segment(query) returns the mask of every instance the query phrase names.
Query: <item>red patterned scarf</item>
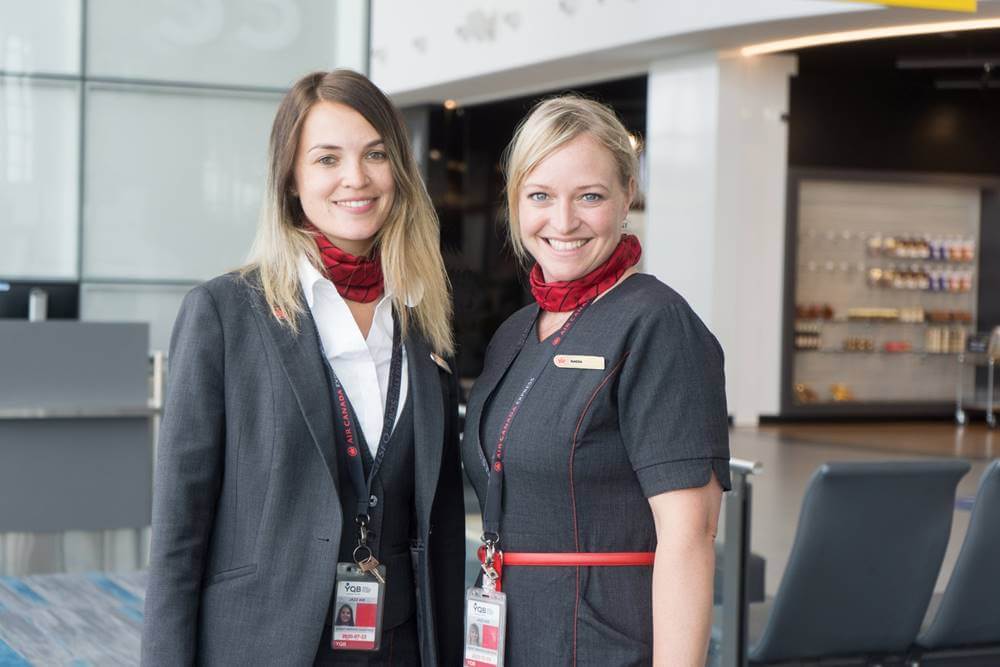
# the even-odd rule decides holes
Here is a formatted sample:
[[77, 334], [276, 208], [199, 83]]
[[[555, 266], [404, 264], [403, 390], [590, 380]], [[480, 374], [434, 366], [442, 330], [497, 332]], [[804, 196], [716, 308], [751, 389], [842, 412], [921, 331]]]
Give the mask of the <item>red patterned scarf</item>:
[[580, 304], [595, 298], [615, 284], [628, 269], [637, 264], [641, 256], [641, 244], [635, 235], [624, 234], [618, 245], [608, 259], [593, 271], [584, 276], [571, 281], [545, 282], [541, 268], [536, 262], [530, 274], [531, 291], [538, 305], [544, 310], [554, 312], [563, 312], [575, 310]]
[[379, 255], [372, 258], [355, 256], [342, 250], [329, 241], [316, 227], [310, 224], [305, 228], [312, 232], [323, 262], [325, 275], [335, 286], [340, 295], [344, 298], [355, 302], [368, 303], [380, 298], [384, 291], [383, 275]]

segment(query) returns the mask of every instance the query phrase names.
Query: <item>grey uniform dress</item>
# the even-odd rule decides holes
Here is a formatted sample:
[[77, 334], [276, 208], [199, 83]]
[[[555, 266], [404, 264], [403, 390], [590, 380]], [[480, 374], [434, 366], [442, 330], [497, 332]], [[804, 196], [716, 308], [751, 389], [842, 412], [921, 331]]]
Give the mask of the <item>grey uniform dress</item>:
[[[535, 326], [539, 308], [533, 304], [518, 311], [501, 326], [488, 347], [484, 369], [469, 398], [463, 453], [465, 469], [484, 505], [489, 468], [502, 424], [516, 396], [543, 362], [548, 359], [510, 427], [505, 446], [501, 549], [512, 552], [596, 552], [655, 551], [656, 535], [648, 498], [671, 490], [703, 486], [713, 474], [728, 490], [728, 428], [721, 347], [680, 295], [650, 275], [635, 274], [587, 308], [558, 345], [558, 354], [603, 356], [604, 370], [555, 367], [553, 338], [538, 342]], [[509, 566], [503, 570], [503, 591], [508, 595], [507, 664], [516, 667], [528, 665], [649, 665], [652, 659], [651, 566], [560, 567]]]

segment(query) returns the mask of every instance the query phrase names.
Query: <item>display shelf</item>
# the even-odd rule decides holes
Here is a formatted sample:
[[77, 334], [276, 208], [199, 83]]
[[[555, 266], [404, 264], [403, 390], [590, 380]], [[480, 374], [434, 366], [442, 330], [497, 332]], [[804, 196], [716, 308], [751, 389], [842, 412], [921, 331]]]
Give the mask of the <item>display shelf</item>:
[[[786, 301], [782, 415], [792, 417], [849, 416], [942, 416], [953, 410], [959, 351], [977, 328], [980, 251], [981, 194], [976, 188], [900, 180], [880, 182], [869, 174], [803, 172], [793, 175], [788, 228]], [[799, 386], [818, 396], [816, 401], [799, 401]], [[831, 387], [836, 387], [851, 400], [833, 400]]]
[[968, 327], [972, 328], [976, 325], [972, 322], [950, 321], [933, 321], [911, 322], [896, 320], [868, 320], [841, 318], [834, 318], [829, 320], [817, 319], [796, 319], [796, 324], [822, 325], [827, 324], [841, 325], [845, 324], [868, 325], [894, 325], [917, 326], [927, 327], [929, 326], [952, 327]]

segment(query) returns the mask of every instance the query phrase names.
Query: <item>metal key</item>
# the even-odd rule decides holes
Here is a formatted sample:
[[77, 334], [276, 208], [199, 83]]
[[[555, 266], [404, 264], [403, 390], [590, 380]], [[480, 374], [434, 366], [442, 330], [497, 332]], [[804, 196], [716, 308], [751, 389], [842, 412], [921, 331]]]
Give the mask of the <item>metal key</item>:
[[372, 574], [380, 584], [385, 585], [385, 580], [381, 573], [377, 569], [381, 563], [372, 555], [369, 556], [357, 562], [357, 564], [363, 573]]

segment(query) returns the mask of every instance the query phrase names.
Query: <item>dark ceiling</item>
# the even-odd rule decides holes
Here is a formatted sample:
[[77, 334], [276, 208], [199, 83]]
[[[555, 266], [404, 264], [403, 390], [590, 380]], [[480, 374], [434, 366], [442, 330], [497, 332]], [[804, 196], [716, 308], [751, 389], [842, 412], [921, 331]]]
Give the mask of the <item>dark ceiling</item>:
[[933, 89], [959, 81], [970, 90], [983, 89], [1000, 91], [1000, 30], [982, 30], [867, 41], [801, 50], [797, 53], [799, 60], [798, 70], [801, 76], [811, 75], [886, 78], [904, 80], [911, 85]]

